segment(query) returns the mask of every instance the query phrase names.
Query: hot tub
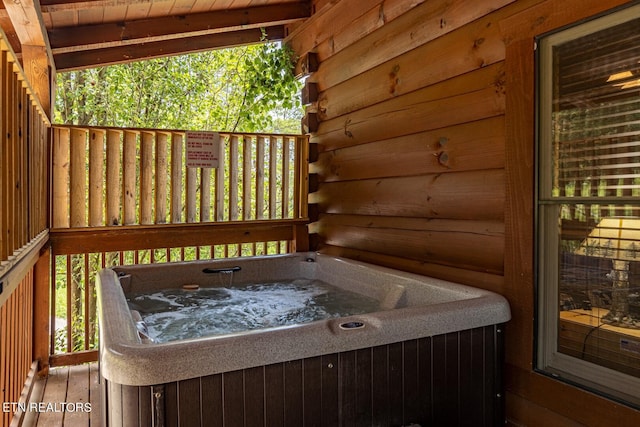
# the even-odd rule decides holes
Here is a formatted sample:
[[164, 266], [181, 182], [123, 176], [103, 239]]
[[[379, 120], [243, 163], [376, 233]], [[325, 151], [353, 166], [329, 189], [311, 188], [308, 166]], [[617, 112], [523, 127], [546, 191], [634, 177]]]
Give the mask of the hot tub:
[[[105, 425], [305, 426], [354, 425], [358, 426], [429, 425], [494, 425], [502, 422], [502, 385], [501, 376], [503, 324], [511, 318], [506, 299], [488, 291], [348, 260], [312, 253], [298, 253], [289, 255], [118, 267], [102, 270], [97, 278], [100, 328], [100, 369], [104, 393]], [[262, 326], [257, 329], [156, 343], [146, 334], [125, 296], [187, 285], [204, 289], [228, 284], [273, 283], [300, 279], [318, 281], [374, 298], [379, 303], [374, 311], [283, 326]]]

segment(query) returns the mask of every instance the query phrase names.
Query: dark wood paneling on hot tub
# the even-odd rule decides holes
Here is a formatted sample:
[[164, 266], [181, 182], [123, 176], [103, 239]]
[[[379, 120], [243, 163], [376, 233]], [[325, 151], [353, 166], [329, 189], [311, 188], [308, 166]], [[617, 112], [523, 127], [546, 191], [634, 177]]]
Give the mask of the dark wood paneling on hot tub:
[[[402, 426], [414, 423], [423, 426], [490, 426], [503, 424], [502, 383], [500, 368], [502, 357], [502, 338], [501, 325], [480, 328], [369, 348], [320, 356], [174, 382], [155, 387], [153, 391], [163, 390], [164, 426], [248, 427], [253, 426], [279, 427], [374, 426]], [[154, 426], [151, 415], [155, 410], [150, 387], [133, 387], [108, 383], [108, 425], [141, 426]]]

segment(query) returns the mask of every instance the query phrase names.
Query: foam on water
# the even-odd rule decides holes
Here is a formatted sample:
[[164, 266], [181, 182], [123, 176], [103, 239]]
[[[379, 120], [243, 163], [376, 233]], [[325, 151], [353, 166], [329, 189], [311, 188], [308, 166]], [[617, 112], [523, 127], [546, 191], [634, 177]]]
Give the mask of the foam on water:
[[337, 288], [320, 281], [299, 279], [290, 282], [244, 285], [246, 286], [201, 288], [197, 290], [168, 289], [153, 293], [126, 295], [130, 308], [139, 312], [147, 326], [149, 334], [155, 342], [164, 342], [182, 339], [233, 333], [263, 328], [291, 325], [376, 311], [379, 309], [379, 302], [372, 298]]

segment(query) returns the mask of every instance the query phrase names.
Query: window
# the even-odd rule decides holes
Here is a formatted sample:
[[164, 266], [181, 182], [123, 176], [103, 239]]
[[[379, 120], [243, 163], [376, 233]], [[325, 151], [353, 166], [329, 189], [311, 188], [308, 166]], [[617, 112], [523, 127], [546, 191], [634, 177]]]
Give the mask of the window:
[[640, 6], [635, 6], [543, 37], [538, 40], [538, 124], [538, 182], [537, 199], [538, 231], [538, 339], [537, 368], [555, 376], [640, 407]]

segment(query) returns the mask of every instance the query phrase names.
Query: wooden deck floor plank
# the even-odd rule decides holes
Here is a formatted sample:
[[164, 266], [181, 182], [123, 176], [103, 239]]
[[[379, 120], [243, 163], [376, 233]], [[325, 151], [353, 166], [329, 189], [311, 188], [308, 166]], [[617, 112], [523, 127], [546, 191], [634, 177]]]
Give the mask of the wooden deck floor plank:
[[101, 386], [99, 378], [99, 369], [97, 363], [93, 363], [89, 365], [90, 369], [89, 378], [89, 396], [91, 404], [91, 411], [89, 419], [91, 427], [100, 427], [102, 424], [102, 411]]
[[41, 412], [38, 417], [37, 427], [59, 427], [63, 424], [64, 414], [59, 407], [57, 412], [55, 405], [66, 401], [67, 388], [69, 377], [69, 367], [62, 367], [51, 369], [45, 385], [45, 390], [41, 401], [46, 404], [51, 404], [51, 411]]
[[[42, 403], [43, 407], [57, 408], [58, 412], [28, 412], [23, 421], [22, 427], [98, 427], [102, 426], [101, 417], [101, 390], [99, 382], [99, 370], [97, 362], [89, 364], [51, 369], [47, 378], [39, 378], [34, 383], [34, 388], [32, 392], [30, 402], [35, 403]], [[61, 411], [63, 404], [91, 403], [91, 412], [69, 411]]]
[[[47, 381], [46, 376], [41, 378], [35, 378], [33, 388], [30, 398], [29, 402], [43, 402], [43, 398]], [[36, 425], [38, 420], [39, 412], [30, 410], [25, 413], [22, 426], [25, 427], [32, 427]]]
[[69, 371], [68, 386], [66, 400], [68, 407], [64, 414], [64, 420], [63, 427], [85, 426], [89, 424], [89, 413], [85, 405], [89, 402], [89, 365], [85, 364], [70, 367]]

